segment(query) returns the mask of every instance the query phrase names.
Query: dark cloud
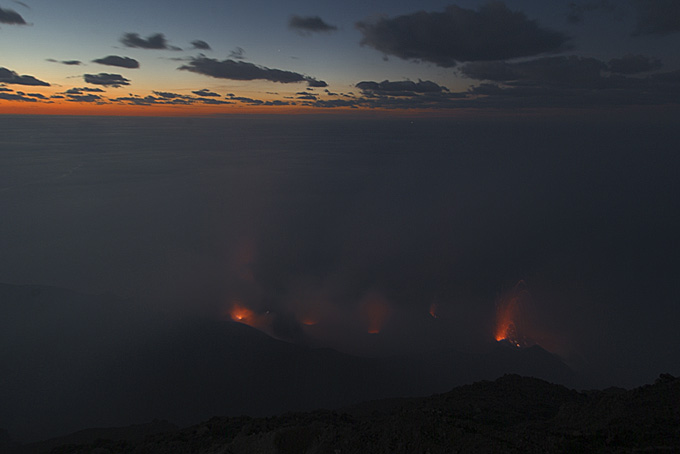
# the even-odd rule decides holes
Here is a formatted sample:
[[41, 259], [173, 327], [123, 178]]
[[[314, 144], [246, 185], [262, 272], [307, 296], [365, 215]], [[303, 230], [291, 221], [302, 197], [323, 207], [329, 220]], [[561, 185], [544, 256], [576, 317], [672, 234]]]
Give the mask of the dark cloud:
[[305, 79], [310, 87], [319, 88], [323, 88], [328, 86], [328, 85], [325, 81], [321, 81], [314, 78], [309, 77]]
[[546, 57], [524, 62], [515, 63], [499, 62], [471, 62], [461, 66], [460, 71], [464, 76], [475, 79], [502, 82], [512, 85], [526, 85], [573, 86], [593, 88], [600, 86], [603, 80], [601, 73], [607, 69], [606, 64], [597, 59], [574, 56], [562, 56], [558, 57]]
[[563, 50], [568, 40], [567, 36], [559, 32], [540, 27], [536, 21], [528, 19], [524, 13], [509, 10], [503, 2], [496, 1], [483, 6], [477, 11], [467, 9], [454, 5], [448, 6], [444, 12], [431, 13], [423, 11], [397, 17], [358, 22], [356, 26], [363, 34], [362, 45], [368, 45], [388, 55], [396, 56], [402, 59], [430, 62], [443, 67], [453, 67], [459, 62], [487, 60], [498, 60], [530, 56]]
[[194, 49], [207, 50], [211, 50], [211, 46], [206, 42], [202, 40], [195, 40], [191, 42], [193, 50]]
[[67, 101], [76, 102], [96, 103], [100, 103], [104, 100], [98, 95], [93, 94], [89, 94], [81, 95], [75, 94], [71, 94], [67, 95]]
[[27, 25], [27, 24], [21, 15], [13, 10], [0, 8], [0, 23], [14, 25]]
[[104, 92], [104, 90], [100, 88], [80, 87], [73, 87], [62, 93], [69, 95], [67, 94], [72, 94], [79, 95], [85, 93], [93, 93]]
[[195, 94], [202, 97], [220, 97], [220, 95], [207, 89], [202, 89], [200, 90], [193, 91], [191, 92]]
[[183, 95], [169, 92], [165, 92], [153, 91], [154, 94], [162, 98], [168, 99], [181, 98], [185, 96]]
[[245, 59], [245, 51], [244, 49], [240, 47], [236, 47], [234, 50], [230, 51], [229, 58], [238, 60], [242, 60]]
[[231, 94], [227, 95], [230, 100], [237, 101], [248, 104], [253, 105], [260, 105], [264, 104], [264, 101], [256, 99], [245, 97], [238, 97]]
[[10, 93], [0, 92], [0, 99], [5, 100], [13, 101], [32, 102], [38, 102], [35, 98], [27, 96], [17, 93]]
[[637, 21], [637, 28], [634, 35], [646, 35], [653, 34], [664, 35], [677, 32], [680, 32], [680, 2], [676, 0], [633, 0], [638, 14]]
[[308, 34], [312, 32], [332, 32], [337, 30], [337, 27], [329, 24], [324, 21], [318, 16], [301, 16], [293, 15], [289, 21], [289, 28], [293, 29], [303, 34]]
[[[461, 67], [461, 72], [469, 77], [492, 82], [483, 83], [470, 89], [471, 98], [466, 99], [467, 105], [506, 107], [569, 107], [680, 104], [680, 71], [655, 74], [645, 77], [630, 77], [623, 73], [612, 72], [606, 63], [595, 59], [572, 56], [545, 58], [519, 63], [487, 62], [476, 62], [467, 64]], [[634, 67], [639, 70], [643, 66], [638, 63], [621, 63], [622, 69], [628, 69], [632, 75]]]
[[86, 83], [105, 86], [118, 87], [126, 85], [130, 85], [130, 80], [125, 78], [119, 74], [100, 73], [95, 75], [93, 74], [84, 74], [84, 79]]
[[105, 65], [120, 67], [131, 69], [139, 68], [140, 66], [138, 61], [132, 58], [113, 55], [110, 55], [105, 57], [93, 60], [93, 62]]
[[135, 48], [150, 49], [179, 50], [182, 49], [175, 46], [171, 46], [167, 41], [165, 37], [162, 33], [157, 33], [149, 36], [145, 39], [140, 37], [139, 33], [125, 33], [120, 40], [121, 43], [127, 47]]
[[268, 101], [263, 104], [266, 106], [282, 106], [295, 105], [295, 103], [294, 102], [290, 102], [278, 100], [273, 100], [275, 101]]
[[9, 92], [13, 91], [13, 90], [3, 86], [0, 86], [0, 92]]
[[616, 3], [610, 0], [598, 0], [594, 1], [590, 1], [570, 2], [568, 6], [569, 7], [569, 11], [567, 15], [567, 21], [571, 23], [578, 23], [583, 21], [585, 14], [599, 10], [611, 13], [616, 11], [618, 6]]
[[445, 87], [441, 86], [431, 81], [425, 81], [419, 80], [418, 82], [408, 81], [391, 81], [385, 80], [379, 83], [371, 81], [365, 81], [357, 83], [355, 86], [363, 91], [368, 91], [373, 93], [390, 94], [394, 96], [403, 95], [411, 95], [414, 93], [438, 93], [449, 90]]
[[41, 99], [47, 99], [43, 94], [39, 93], [29, 93], [17, 92], [20, 94], [25, 96], [30, 97]]
[[662, 64], [660, 60], [651, 58], [643, 55], [636, 55], [628, 54], [621, 58], [617, 58], [610, 60], [608, 65], [611, 72], [621, 74], [636, 74], [655, 70], [661, 68]]
[[236, 80], [268, 80], [273, 82], [286, 83], [306, 82], [311, 86], [326, 87], [326, 83], [304, 75], [290, 71], [269, 68], [246, 62], [231, 60], [227, 59], [222, 61], [202, 56], [191, 59], [189, 63], [178, 68], [180, 70], [185, 70], [212, 77], [217, 78]]
[[60, 61], [53, 59], [50, 58], [45, 60], [49, 62], [60, 63], [66, 65], [73, 66], [82, 64], [82, 62], [78, 60], [72, 60]]
[[317, 96], [316, 96], [312, 94], [304, 94], [296, 97], [296, 99], [307, 100], [316, 100], [318, 99]]
[[4, 67], [0, 67], [0, 83], [11, 84], [23, 85], [36, 86], [50, 86], [50, 84], [46, 82], [39, 80], [32, 76], [28, 75], [19, 75], [15, 72]]

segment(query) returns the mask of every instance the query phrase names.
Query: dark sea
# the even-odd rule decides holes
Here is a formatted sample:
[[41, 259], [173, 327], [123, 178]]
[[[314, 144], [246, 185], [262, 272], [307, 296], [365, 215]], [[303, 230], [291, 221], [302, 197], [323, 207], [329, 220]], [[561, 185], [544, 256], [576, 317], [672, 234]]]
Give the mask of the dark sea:
[[678, 326], [680, 242], [678, 130], [673, 123], [625, 122], [534, 117], [478, 119], [322, 115], [176, 118], [0, 116], [0, 281], [6, 284], [52, 286], [84, 294], [115, 295], [145, 309], [178, 317], [232, 318], [235, 305], [247, 309], [258, 328], [280, 339], [372, 356], [454, 347], [471, 350], [493, 339], [498, 305], [520, 282], [532, 295], [523, 302], [521, 328], [526, 336], [608, 383], [630, 385], [648, 382], [662, 372], [680, 373]]

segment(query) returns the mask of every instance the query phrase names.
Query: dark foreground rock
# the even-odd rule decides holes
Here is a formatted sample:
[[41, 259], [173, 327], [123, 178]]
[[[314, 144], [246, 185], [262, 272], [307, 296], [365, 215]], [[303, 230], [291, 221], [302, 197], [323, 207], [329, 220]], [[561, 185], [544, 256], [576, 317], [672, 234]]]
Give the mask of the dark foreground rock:
[[161, 453], [310, 453], [514, 453], [631, 453], [635, 452], [656, 453], [680, 452], [680, 379], [664, 374], [653, 384], [630, 390], [616, 389], [579, 392], [538, 379], [507, 375], [494, 381], [483, 381], [456, 388], [449, 392], [424, 398], [392, 399], [373, 401], [336, 411], [320, 411], [287, 414], [265, 418], [235, 417], [215, 418], [187, 428], [149, 436], [141, 440], [98, 440], [84, 444], [69, 444], [54, 448], [51, 452], [56, 454]]

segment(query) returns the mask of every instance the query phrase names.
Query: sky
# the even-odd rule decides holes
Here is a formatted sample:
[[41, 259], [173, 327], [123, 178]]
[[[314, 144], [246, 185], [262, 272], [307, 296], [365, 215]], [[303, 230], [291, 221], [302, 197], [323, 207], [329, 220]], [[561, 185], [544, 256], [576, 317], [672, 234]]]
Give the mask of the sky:
[[677, 107], [680, 88], [680, 6], [674, 0], [490, 1], [385, 1], [365, 2], [295, 1], [289, 2], [204, 0], [192, 2], [150, 0], [142, 3], [126, 0], [111, 2], [88, 1], [6, 0], [0, 4], [0, 113], [60, 113], [158, 115], [182, 115], [259, 112], [340, 111], [362, 109], [397, 112], [412, 110], [451, 114], [493, 109], [667, 109]]
[[[484, 355], [502, 339], [523, 348], [538, 345], [559, 356], [591, 386], [638, 386], [664, 373], [680, 374], [678, 205], [680, 65], [680, 4], [677, 0], [487, 1], [196, 1], [0, 0], [0, 286], [4, 325], [0, 369], [12, 372], [13, 387], [4, 390], [15, 405], [0, 415], [0, 428], [14, 423], [13, 407], [31, 417], [22, 395], [39, 404], [45, 394], [54, 396], [54, 420], [61, 418], [63, 396], [50, 383], [80, 392], [78, 380], [86, 380], [95, 393], [99, 370], [124, 374], [139, 348], [168, 347], [168, 365], [175, 368], [172, 339], [186, 335], [201, 345], [211, 340], [200, 336], [205, 319], [245, 329], [245, 324], [297, 348], [324, 347], [367, 358], [454, 350]], [[280, 368], [265, 377], [296, 367], [275, 361]], [[139, 376], [154, 383], [154, 370]]]

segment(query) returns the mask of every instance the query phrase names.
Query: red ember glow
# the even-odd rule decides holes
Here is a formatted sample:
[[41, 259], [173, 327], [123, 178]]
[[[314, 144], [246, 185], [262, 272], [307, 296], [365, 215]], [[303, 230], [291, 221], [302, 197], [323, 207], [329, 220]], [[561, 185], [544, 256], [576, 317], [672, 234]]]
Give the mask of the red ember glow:
[[436, 303], [432, 303], [429, 310], [429, 313], [433, 318], [437, 318], [437, 312], [436, 314], [437, 308], [437, 307]]

